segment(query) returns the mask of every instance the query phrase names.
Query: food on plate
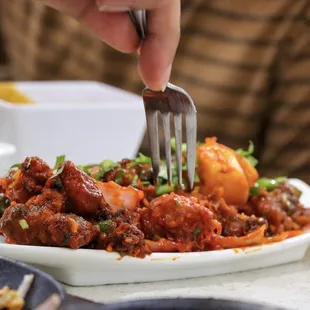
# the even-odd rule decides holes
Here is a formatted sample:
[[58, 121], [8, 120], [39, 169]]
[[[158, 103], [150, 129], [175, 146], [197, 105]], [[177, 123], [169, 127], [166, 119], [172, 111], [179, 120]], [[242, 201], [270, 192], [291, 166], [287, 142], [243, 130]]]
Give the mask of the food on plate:
[[[0, 289], [0, 309], [13, 310], [20, 310], [24, 309], [25, 303], [25, 299], [31, 286], [34, 279], [34, 274], [30, 274], [24, 276], [23, 280], [17, 290], [10, 289], [7, 285]], [[34, 309], [37, 310], [54, 310], [58, 309], [61, 303], [61, 300], [58, 294], [53, 294], [41, 304]]]
[[0, 100], [1, 100], [14, 104], [29, 104], [34, 102], [18, 89], [14, 83], [5, 82], [1, 82], [0, 85]]
[[214, 194], [219, 193], [225, 200], [229, 204], [244, 204], [247, 202], [249, 195], [249, 188], [253, 186], [258, 178], [258, 174], [254, 166], [246, 159], [235, 151], [223, 145], [216, 142], [216, 138], [207, 138], [204, 144], [200, 145], [197, 150], [198, 154], [198, 160], [199, 164], [198, 168], [198, 172], [200, 179], [200, 190], [202, 194]]
[[[77, 166], [63, 156], [59, 156], [54, 167], [50, 167], [41, 159], [37, 157], [26, 158], [23, 163], [14, 165], [0, 181], [0, 231], [5, 237], [7, 243], [26, 245], [63, 247], [74, 249], [83, 248], [102, 250], [142, 258], [154, 252], [187, 252], [206, 251], [251, 246], [279, 241], [295, 236], [304, 232], [310, 224], [310, 210], [300, 204], [300, 191], [288, 183], [285, 177], [273, 179], [260, 178], [256, 169], [257, 161], [253, 156], [254, 146], [251, 142], [248, 150], [233, 150], [217, 142], [216, 138], [207, 138], [204, 143], [197, 143], [197, 165], [194, 189], [187, 191], [186, 158], [186, 145], [183, 145], [183, 188], [178, 185], [176, 165], [173, 161], [172, 183], [168, 183], [167, 170], [163, 160], [157, 182], [153, 180], [150, 158], [142, 154], [131, 160], [125, 159], [118, 162], [106, 160], [99, 164]], [[171, 140], [172, 150], [175, 146], [175, 141]]]

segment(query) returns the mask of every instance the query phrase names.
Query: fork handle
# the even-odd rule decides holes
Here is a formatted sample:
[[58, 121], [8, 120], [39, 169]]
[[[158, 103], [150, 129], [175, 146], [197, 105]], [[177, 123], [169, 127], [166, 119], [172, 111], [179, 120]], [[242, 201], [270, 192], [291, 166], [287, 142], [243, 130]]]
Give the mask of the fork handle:
[[147, 14], [146, 10], [132, 10], [128, 12], [135, 26], [141, 40], [144, 40], [146, 36], [147, 28]]

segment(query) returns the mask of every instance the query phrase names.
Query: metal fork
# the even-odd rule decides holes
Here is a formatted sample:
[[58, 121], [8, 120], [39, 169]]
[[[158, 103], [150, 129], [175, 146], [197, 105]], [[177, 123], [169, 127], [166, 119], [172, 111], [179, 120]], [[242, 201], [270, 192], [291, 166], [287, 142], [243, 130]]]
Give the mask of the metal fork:
[[[162, 92], [156, 92], [146, 88], [143, 92], [143, 97], [146, 115], [149, 141], [154, 179], [157, 180], [160, 168], [160, 153], [158, 129], [158, 113], [161, 113], [163, 123], [165, 146], [165, 151], [168, 180], [170, 184], [172, 178], [171, 155], [171, 142], [170, 115], [173, 115], [174, 121], [174, 127], [176, 143], [176, 153], [178, 184], [183, 187], [182, 176], [182, 118], [184, 115], [186, 126], [187, 162], [187, 171], [189, 186], [191, 190], [193, 188], [195, 176], [196, 158], [197, 121], [196, 116], [197, 112], [193, 101], [189, 94], [183, 89], [168, 82], [166, 90]], [[145, 10], [136, 10], [128, 12], [134, 23], [141, 39], [144, 40], [147, 32], [147, 18]]]

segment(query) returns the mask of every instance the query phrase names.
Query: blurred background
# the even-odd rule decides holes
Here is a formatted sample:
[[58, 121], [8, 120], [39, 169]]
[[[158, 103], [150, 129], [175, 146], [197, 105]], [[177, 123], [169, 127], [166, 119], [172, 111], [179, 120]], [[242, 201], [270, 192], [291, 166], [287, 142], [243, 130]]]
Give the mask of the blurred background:
[[[220, 142], [234, 148], [247, 147], [250, 139], [256, 144], [255, 155], [260, 160], [259, 169], [262, 174], [268, 176], [286, 175], [292, 177], [297, 177], [310, 182], [310, 86], [309, 1], [277, 1], [259, 0], [252, 2], [247, 0], [219, 1], [192, 0], [182, 2], [182, 35], [172, 74], [172, 82], [186, 89], [193, 97], [198, 110], [198, 139], [202, 140], [208, 136], [217, 136]], [[143, 88], [136, 66], [136, 55], [125, 55], [113, 50], [72, 19], [43, 5], [41, 1], [29, 0], [1, 0], [1, 20], [0, 77], [1, 81], [82, 80], [100, 81], [139, 95]], [[148, 149], [146, 137], [140, 149], [147, 153]]]

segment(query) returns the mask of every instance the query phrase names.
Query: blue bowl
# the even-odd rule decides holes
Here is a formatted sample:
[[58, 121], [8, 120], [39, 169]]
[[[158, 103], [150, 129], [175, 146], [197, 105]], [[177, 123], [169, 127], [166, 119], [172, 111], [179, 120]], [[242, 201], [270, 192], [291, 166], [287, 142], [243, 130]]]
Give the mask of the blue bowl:
[[37, 269], [31, 267], [22, 263], [13, 261], [5, 258], [0, 258], [0, 288], [6, 285], [12, 289], [17, 289], [21, 283], [25, 275], [30, 274], [34, 274], [34, 280], [27, 295], [25, 299], [25, 305], [24, 310], [33, 309], [41, 303], [43, 302], [54, 293], [57, 293], [60, 297], [63, 302], [66, 297], [65, 291], [61, 285], [57, 281], [47, 274]]

